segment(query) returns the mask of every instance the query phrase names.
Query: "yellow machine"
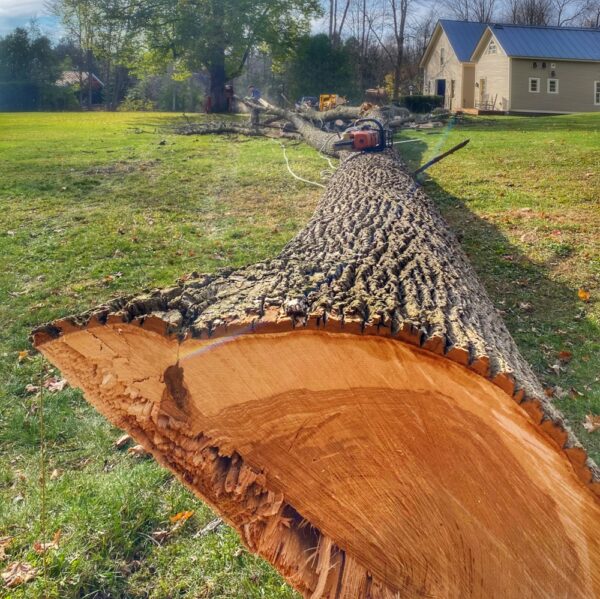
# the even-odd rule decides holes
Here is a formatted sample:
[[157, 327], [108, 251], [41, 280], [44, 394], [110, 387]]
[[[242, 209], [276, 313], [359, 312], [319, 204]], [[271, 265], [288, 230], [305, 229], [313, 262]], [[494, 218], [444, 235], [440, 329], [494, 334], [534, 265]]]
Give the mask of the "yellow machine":
[[321, 94], [319, 98], [319, 110], [322, 111], [328, 110], [347, 103], [347, 99], [343, 97], [336, 94]]

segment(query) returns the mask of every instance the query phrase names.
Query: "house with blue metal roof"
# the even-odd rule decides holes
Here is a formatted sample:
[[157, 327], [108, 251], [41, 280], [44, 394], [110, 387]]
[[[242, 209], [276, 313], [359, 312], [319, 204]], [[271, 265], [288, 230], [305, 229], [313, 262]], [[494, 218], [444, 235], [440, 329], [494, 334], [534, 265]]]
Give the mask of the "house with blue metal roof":
[[504, 111], [542, 113], [559, 113], [600, 111], [600, 30], [577, 28], [504, 25], [495, 24], [487, 27], [471, 57], [475, 65], [476, 105]]
[[[475, 24], [462, 21], [440, 21], [421, 62], [424, 72], [424, 92], [445, 96], [444, 105], [451, 110], [472, 108], [506, 112], [556, 113], [600, 111], [600, 30], [577, 28], [510, 25], [504, 24]], [[478, 26], [480, 32], [477, 40], [473, 42]]]
[[455, 110], [475, 107], [475, 66], [471, 59], [473, 53], [487, 27], [487, 24], [463, 21], [441, 20], [438, 21], [420, 64], [424, 72], [424, 94], [444, 96], [446, 107], [451, 110]]

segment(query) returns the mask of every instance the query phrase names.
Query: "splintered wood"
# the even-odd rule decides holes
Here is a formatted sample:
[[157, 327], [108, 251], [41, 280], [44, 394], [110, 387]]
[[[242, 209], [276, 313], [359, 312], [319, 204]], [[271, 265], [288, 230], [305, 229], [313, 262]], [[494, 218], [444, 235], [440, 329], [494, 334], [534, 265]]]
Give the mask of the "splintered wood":
[[89, 313], [43, 326], [34, 332], [35, 344], [111, 423], [121, 427], [233, 525], [248, 548], [269, 560], [303, 596], [318, 599], [465, 598], [592, 598], [600, 596], [600, 512], [598, 470], [547, 399], [441, 217], [424, 193], [416, 188], [393, 153], [357, 156], [341, 164], [310, 223], [276, 258], [235, 271], [193, 277], [172, 288], [116, 300]]
[[573, 474], [570, 464], [505, 392], [476, 374], [441, 357], [390, 339], [310, 331], [244, 336], [223, 342], [187, 340], [177, 350], [177, 342], [138, 326], [110, 324], [72, 333], [42, 347], [44, 351], [109, 419], [124, 428], [235, 525], [248, 547], [277, 565], [290, 582], [309, 597], [528, 597], [593, 597], [599, 592], [600, 508]]

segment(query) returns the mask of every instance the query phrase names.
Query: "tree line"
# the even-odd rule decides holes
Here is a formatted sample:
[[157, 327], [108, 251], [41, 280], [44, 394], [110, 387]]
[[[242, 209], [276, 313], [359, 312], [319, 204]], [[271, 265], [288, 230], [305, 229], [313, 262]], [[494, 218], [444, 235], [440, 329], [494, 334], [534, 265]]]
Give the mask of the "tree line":
[[[111, 111], [119, 107], [193, 111], [207, 108], [220, 113], [230, 107], [226, 86], [233, 85], [236, 93], [243, 95], [248, 84], [256, 84], [275, 102], [328, 93], [339, 93], [354, 101], [361, 101], [367, 88], [384, 89], [391, 101], [420, 91], [419, 61], [439, 17], [476, 21], [542, 25], [600, 27], [600, 0], [446, 0], [442, 3], [425, 3], [414, 0], [50, 0], [49, 9], [60, 20], [64, 38], [54, 44], [35, 27], [20, 28], [0, 40], [0, 81], [5, 97], [24, 95], [22, 104], [29, 109], [73, 108], [78, 105], [90, 108], [94, 101], [92, 72], [102, 83], [102, 105]], [[55, 86], [64, 71], [77, 72], [76, 92]]]

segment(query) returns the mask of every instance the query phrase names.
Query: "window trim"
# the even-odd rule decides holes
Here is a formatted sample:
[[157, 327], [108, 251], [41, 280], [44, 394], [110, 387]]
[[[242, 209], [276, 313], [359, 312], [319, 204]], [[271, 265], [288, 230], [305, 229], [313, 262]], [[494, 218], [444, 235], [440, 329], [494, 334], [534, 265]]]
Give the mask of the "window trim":
[[496, 40], [490, 40], [490, 41], [486, 50], [486, 54], [489, 55], [497, 55], [497, 45], [495, 41]]
[[[548, 78], [547, 81], [547, 93], [550, 94], [555, 95], [559, 94], [559, 79], [557, 78]], [[555, 91], [551, 91], [550, 88], [550, 82], [553, 82], [551, 81], [556, 82], [556, 87]]]
[[596, 106], [600, 106], [600, 80], [596, 80], [598, 81], [594, 81], [594, 105]]
[[445, 63], [445, 47], [441, 46], [443, 47], [440, 47], [440, 66], [443, 66]]
[[[540, 93], [540, 78], [538, 77], [529, 77], [529, 82], [528, 89], [529, 93]], [[537, 81], [536, 85], [537, 89], [536, 90], [532, 90], [532, 81]]]

